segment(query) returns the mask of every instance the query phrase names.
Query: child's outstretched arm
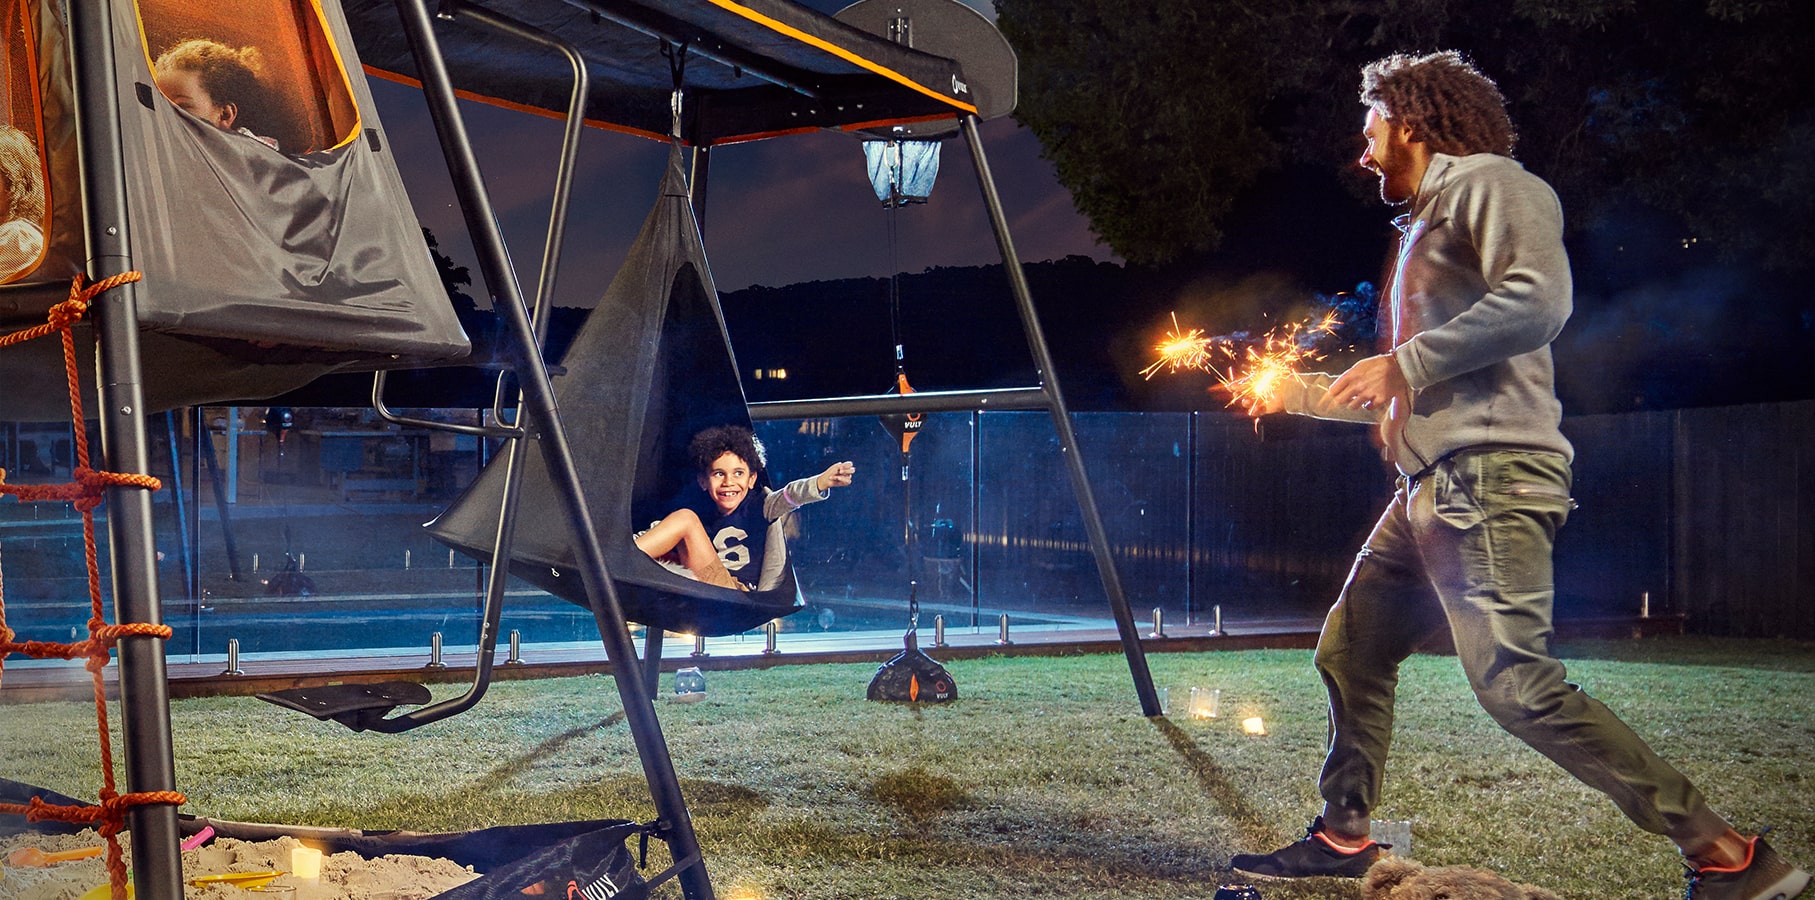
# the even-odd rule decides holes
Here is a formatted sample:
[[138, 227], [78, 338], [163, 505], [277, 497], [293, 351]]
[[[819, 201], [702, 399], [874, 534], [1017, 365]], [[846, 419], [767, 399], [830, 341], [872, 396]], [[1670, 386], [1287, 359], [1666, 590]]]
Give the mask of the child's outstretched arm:
[[772, 521], [804, 505], [826, 499], [831, 488], [851, 485], [856, 467], [852, 461], [836, 462], [819, 475], [798, 479], [789, 483], [778, 491], [771, 491], [764, 499], [764, 516]]

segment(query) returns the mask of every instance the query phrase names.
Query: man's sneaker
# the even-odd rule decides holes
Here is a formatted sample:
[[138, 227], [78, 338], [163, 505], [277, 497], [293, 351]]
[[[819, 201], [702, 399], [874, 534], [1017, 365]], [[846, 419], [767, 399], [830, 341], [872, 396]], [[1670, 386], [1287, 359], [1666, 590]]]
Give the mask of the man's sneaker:
[[1810, 875], [1792, 865], [1780, 856], [1760, 837], [1754, 837], [1750, 843], [1746, 863], [1739, 867], [1728, 869], [1709, 867], [1688, 870], [1689, 883], [1684, 900], [1786, 900], [1799, 896], [1810, 883]]
[[1286, 878], [1322, 876], [1357, 878], [1363, 876], [1388, 846], [1369, 839], [1361, 848], [1353, 849], [1340, 846], [1326, 837], [1324, 819], [1319, 815], [1310, 825], [1304, 838], [1279, 850], [1266, 854], [1236, 854], [1231, 861], [1231, 867], [1258, 875]]

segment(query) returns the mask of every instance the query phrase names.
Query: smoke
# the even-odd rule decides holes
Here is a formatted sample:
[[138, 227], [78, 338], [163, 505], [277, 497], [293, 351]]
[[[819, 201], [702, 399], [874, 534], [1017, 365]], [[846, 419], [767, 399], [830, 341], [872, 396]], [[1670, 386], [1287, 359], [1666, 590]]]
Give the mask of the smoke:
[[1578, 294], [1572, 319], [1554, 345], [1560, 393], [1569, 412], [1579, 413], [1734, 402], [1746, 399], [1762, 365], [1769, 368], [1770, 357], [1787, 349], [1779, 338], [1769, 336], [1772, 304], [1763, 300], [1755, 274], [1726, 266], [1708, 266], [1660, 276], [1648, 282], [1604, 296]]

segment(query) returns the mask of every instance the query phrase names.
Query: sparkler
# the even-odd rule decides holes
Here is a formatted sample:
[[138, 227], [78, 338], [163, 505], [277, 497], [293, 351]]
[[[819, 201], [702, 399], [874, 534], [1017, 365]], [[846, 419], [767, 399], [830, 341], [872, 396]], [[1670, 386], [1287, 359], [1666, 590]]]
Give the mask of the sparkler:
[[1202, 329], [1194, 329], [1181, 333], [1175, 311], [1171, 314], [1173, 328], [1155, 348], [1159, 356], [1154, 362], [1140, 372], [1148, 380], [1163, 367], [1170, 374], [1185, 369], [1190, 369], [1213, 372], [1212, 361], [1215, 352], [1227, 338], [1206, 338]]
[[1190, 369], [1206, 372], [1217, 379], [1219, 387], [1230, 394], [1228, 405], [1257, 406], [1271, 401], [1287, 378], [1296, 374], [1303, 363], [1324, 358], [1316, 346], [1319, 340], [1333, 333], [1339, 322], [1333, 310], [1318, 320], [1305, 320], [1276, 327], [1256, 339], [1244, 333], [1206, 338], [1201, 328], [1182, 332], [1173, 313], [1173, 328], [1154, 348], [1158, 358], [1141, 372], [1148, 379], [1163, 369], [1169, 373]]

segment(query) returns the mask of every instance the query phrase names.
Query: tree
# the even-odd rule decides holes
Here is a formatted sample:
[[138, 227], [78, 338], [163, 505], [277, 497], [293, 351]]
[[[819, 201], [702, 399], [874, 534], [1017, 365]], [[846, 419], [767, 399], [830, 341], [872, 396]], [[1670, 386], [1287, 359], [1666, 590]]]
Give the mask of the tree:
[[[1216, 247], [1230, 228], [1230, 209], [1265, 173], [1296, 162], [1348, 167], [1359, 154], [1360, 109], [1355, 100], [1360, 65], [1390, 52], [1458, 48], [1499, 81], [1522, 133], [1517, 156], [1557, 188], [1576, 228], [1592, 227], [1637, 208], [1673, 221], [1683, 236], [1781, 269], [1809, 266], [1815, 251], [1815, 96], [1802, 73], [1815, 68], [1815, 5], [1801, 0], [1518, 0], [1503, 4], [1447, 0], [1306, 0], [1284, 3], [1221, 0], [997, 0], [1000, 26], [1021, 57], [1019, 120], [1033, 131], [1095, 233], [1131, 262], [1165, 263]], [[1372, 193], [1372, 179], [1356, 173], [1355, 190]]]

